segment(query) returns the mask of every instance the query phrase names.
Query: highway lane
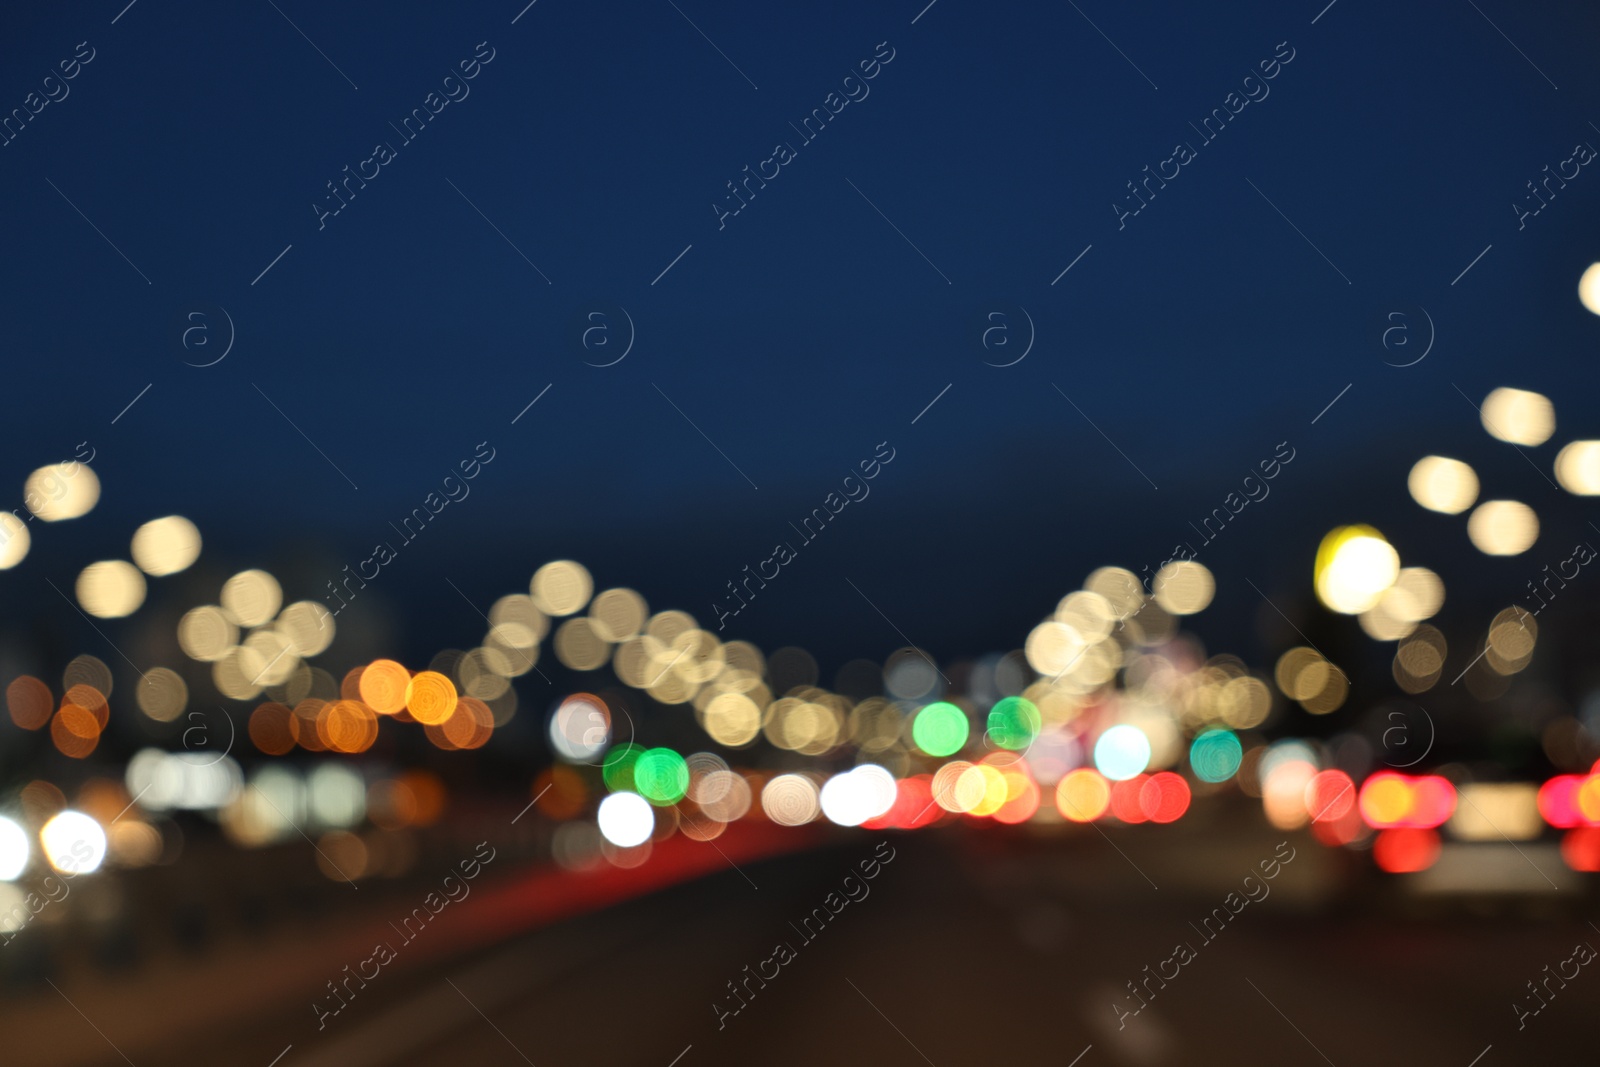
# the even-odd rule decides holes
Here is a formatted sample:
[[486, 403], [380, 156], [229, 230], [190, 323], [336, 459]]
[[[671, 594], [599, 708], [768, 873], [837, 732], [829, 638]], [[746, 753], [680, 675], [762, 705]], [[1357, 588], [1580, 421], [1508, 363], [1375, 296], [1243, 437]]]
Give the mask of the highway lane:
[[[1583, 903], [1530, 901], [1441, 908], [1396, 900], [1389, 880], [1351, 895], [1323, 891], [1350, 878], [1338, 855], [1295, 837], [1294, 854], [1259, 901], [1225, 897], [1283, 839], [1265, 830], [1227, 840], [1150, 832], [1007, 839], [957, 828], [950, 832], [893, 836], [894, 857], [845, 904], [846, 881], [885, 836], [864, 834], [818, 851], [749, 865], [375, 983], [320, 1032], [309, 1026], [311, 996], [261, 1013], [249, 1027], [173, 1050], [166, 1063], [268, 1063], [282, 1051], [281, 1067], [408, 1067], [441, 1064], [823, 1064], [1081, 1063], [1160, 1067], [1167, 1064], [1474, 1064], [1591, 1062], [1600, 974], [1585, 968], [1519, 1028], [1515, 1003], [1534, 1004], [1525, 985], [1569, 957], [1576, 942], [1600, 943]], [[834, 891], [838, 916], [802, 923]], [[735, 1015], [729, 981], [751, 991]], [[792, 947], [788, 963], [773, 954], [779, 941]], [[1191, 946], [1188, 962], [1174, 963], [1179, 943]]]

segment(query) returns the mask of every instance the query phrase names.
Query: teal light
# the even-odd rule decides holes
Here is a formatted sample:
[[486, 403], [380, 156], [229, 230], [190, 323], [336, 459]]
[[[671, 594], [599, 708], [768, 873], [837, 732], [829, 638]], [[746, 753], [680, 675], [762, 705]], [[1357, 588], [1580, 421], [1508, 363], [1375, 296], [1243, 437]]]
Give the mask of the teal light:
[[1191, 766], [1199, 779], [1212, 783], [1219, 783], [1234, 777], [1242, 762], [1242, 746], [1235, 734], [1227, 729], [1210, 729], [1199, 734], [1192, 742], [1189, 755]]

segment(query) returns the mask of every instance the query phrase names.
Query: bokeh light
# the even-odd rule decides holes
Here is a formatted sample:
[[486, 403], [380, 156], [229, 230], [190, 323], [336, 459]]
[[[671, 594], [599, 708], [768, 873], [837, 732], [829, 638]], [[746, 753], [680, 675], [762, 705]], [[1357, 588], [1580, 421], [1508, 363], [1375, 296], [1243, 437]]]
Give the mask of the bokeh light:
[[641, 752], [634, 764], [633, 773], [636, 790], [654, 805], [663, 806], [674, 804], [685, 797], [690, 777], [688, 766], [682, 756], [670, 748], [658, 747]]
[[1111, 791], [1110, 784], [1104, 776], [1093, 770], [1081, 768], [1067, 774], [1058, 782], [1056, 790], [1056, 805], [1062, 816], [1071, 822], [1091, 822], [1101, 817], [1109, 807]]
[[1361, 786], [1358, 796], [1359, 811], [1365, 822], [1376, 829], [1407, 828], [1433, 829], [1449, 819], [1456, 807], [1456, 791], [1448, 780], [1436, 775], [1416, 777], [1385, 771], [1370, 776]]
[[[993, 744], [1003, 749], [1020, 750], [1028, 748], [1038, 735], [1043, 722], [1038, 709], [1031, 701], [1019, 696], [1007, 696], [996, 702], [988, 715], [988, 735]], [[943, 755], [949, 753], [932, 753], [936, 755]]]
[[596, 817], [602, 834], [609, 841], [620, 848], [633, 848], [648, 841], [656, 826], [656, 811], [650, 806], [650, 802], [636, 793], [614, 793], [602, 800]]
[[818, 788], [809, 776], [799, 774], [784, 774], [767, 781], [761, 792], [761, 807], [767, 818], [776, 824], [784, 826], [796, 826], [808, 823], [816, 819], [821, 812]]
[[1112, 781], [1131, 779], [1149, 767], [1152, 752], [1149, 738], [1139, 728], [1126, 724], [1119, 724], [1111, 727], [1101, 734], [1094, 746], [1094, 763], [1099, 772]]
[[1232, 731], [1224, 729], [1211, 729], [1200, 733], [1191, 743], [1189, 757], [1191, 766], [1195, 774], [1200, 780], [1210, 783], [1220, 783], [1233, 777], [1239, 769], [1243, 753], [1241, 743]]
[[537, 608], [548, 616], [558, 617], [571, 615], [581, 610], [589, 603], [593, 590], [593, 581], [587, 569], [575, 561], [559, 560], [544, 565], [536, 571], [530, 583], [530, 595]]
[[426, 724], [441, 724], [455, 711], [458, 695], [454, 684], [446, 675], [433, 671], [423, 671], [410, 679], [405, 690], [405, 707], [417, 721]]
[[1583, 306], [1593, 314], [1600, 315], [1600, 262], [1590, 264], [1581, 275], [1577, 288], [1580, 301]]
[[1511, 500], [1495, 500], [1482, 503], [1473, 511], [1468, 521], [1468, 535], [1476, 548], [1488, 555], [1507, 556], [1520, 554], [1532, 546], [1537, 539], [1539, 531], [1539, 522], [1533, 510], [1525, 504]]
[[1411, 873], [1426, 870], [1437, 860], [1442, 848], [1438, 833], [1430, 829], [1398, 828], [1383, 830], [1377, 835], [1372, 847], [1374, 863], [1386, 873]]
[[602, 763], [602, 778], [607, 788], [614, 792], [635, 791], [635, 767], [638, 760], [645, 750], [643, 746], [630, 742], [624, 742], [613, 747], [606, 754]]
[[87, 465], [76, 462], [64, 462], [39, 468], [29, 475], [24, 485], [24, 504], [35, 516], [47, 523], [77, 518], [88, 513], [97, 503], [101, 492], [99, 479]]
[[970, 725], [964, 710], [949, 702], [936, 702], [925, 706], [918, 711], [912, 723], [912, 737], [917, 747], [930, 756], [943, 757], [959, 751], [965, 744], [969, 735]]
[[1399, 576], [1399, 555], [1377, 530], [1367, 526], [1357, 525], [1337, 528], [1324, 538], [1317, 552], [1314, 576], [1317, 595], [1324, 605], [1336, 612], [1354, 615], [1370, 609]]
[[1157, 824], [1166, 824], [1176, 821], [1188, 810], [1191, 798], [1191, 791], [1187, 782], [1178, 774], [1168, 771], [1163, 771], [1150, 776], [1143, 784], [1139, 792], [1139, 806], [1145, 818]]
[[1553, 406], [1548, 398], [1539, 393], [1505, 387], [1494, 389], [1485, 399], [1481, 408], [1481, 420], [1485, 429], [1497, 439], [1518, 445], [1535, 446], [1542, 444], [1555, 432], [1555, 420]]
[[238, 634], [237, 626], [218, 606], [204, 605], [187, 611], [179, 622], [177, 632], [179, 646], [190, 658], [204, 662], [218, 662], [234, 647]]
[[850, 771], [832, 776], [823, 785], [818, 796], [822, 815], [837, 826], [856, 826], [884, 815], [894, 806], [898, 793], [894, 778], [882, 767], [865, 763]]
[[99, 868], [106, 854], [107, 837], [99, 823], [89, 815], [69, 809], [61, 812], [44, 824], [40, 831], [41, 850], [48, 863], [58, 872], [71, 875], [89, 874]]
[[[1554, 472], [1557, 480], [1564, 489], [1576, 495], [1589, 496], [1600, 495], [1600, 440], [1580, 440], [1568, 443], [1560, 450], [1554, 462]], [[3, 549], [0, 549], [0, 561], [3, 561]]]
[[601, 698], [585, 693], [575, 693], [565, 698], [552, 715], [549, 725], [549, 736], [553, 746], [562, 757], [573, 762], [585, 762], [600, 754], [610, 743], [612, 726], [609, 708]]
[[396, 714], [406, 706], [407, 692], [411, 682], [410, 672], [398, 662], [386, 659], [378, 659], [368, 664], [359, 674], [358, 691], [360, 699], [379, 714], [390, 715]]
[[31, 536], [24, 521], [11, 512], [0, 512], [0, 570], [10, 569], [20, 563], [28, 554], [31, 544]]
[[1155, 601], [1167, 612], [1179, 616], [1195, 614], [1203, 610], [1210, 604], [1215, 592], [1215, 581], [1209, 569], [1196, 561], [1176, 561], [1165, 564], [1157, 573], [1152, 581]]
[[1412, 467], [1408, 479], [1408, 489], [1414, 500], [1424, 508], [1444, 514], [1458, 514], [1474, 504], [1479, 491], [1479, 481], [1472, 467], [1461, 461], [1431, 454], [1420, 460]]
[[84, 568], [78, 577], [75, 590], [78, 601], [87, 614], [103, 619], [120, 618], [131, 614], [142, 605], [146, 594], [145, 576], [129, 562], [117, 560], [93, 563]]
[[154, 667], [145, 673], [136, 690], [136, 700], [141, 710], [153, 720], [163, 722], [173, 721], [183, 713], [188, 704], [188, 688], [182, 677], [174, 671], [165, 667]]
[[48, 685], [38, 678], [28, 675], [20, 675], [8, 685], [6, 693], [8, 712], [15, 725], [26, 730], [38, 730], [47, 724], [55, 707], [54, 697]]
[[235, 574], [224, 583], [220, 596], [221, 607], [231, 621], [240, 626], [253, 627], [264, 625], [276, 615], [282, 603], [282, 591], [278, 582], [269, 572], [255, 569]]
[[136, 530], [131, 543], [131, 553], [133, 560], [143, 572], [151, 576], [165, 576], [181, 572], [193, 564], [201, 552], [202, 542], [199, 530], [189, 519], [174, 515], [149, 521]]
[[31, 853], [28, 834], [21, 824], [8, 817], [0, 816], [0, 882], [10, 882], [18, 878], [27, 867]]

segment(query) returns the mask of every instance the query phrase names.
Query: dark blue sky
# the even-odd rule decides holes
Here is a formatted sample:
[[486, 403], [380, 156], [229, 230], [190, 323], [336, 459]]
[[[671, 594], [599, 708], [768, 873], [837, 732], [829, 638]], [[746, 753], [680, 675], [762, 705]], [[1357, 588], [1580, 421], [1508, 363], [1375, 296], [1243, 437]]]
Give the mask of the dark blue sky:
[[[485, 605], [558, 555], [711, 623], [711, 602], [886, 440], [896, 459], [724, 634], [878, 659], [903, 641], [844, 579], [851, 579], [912, 639], [948, 656], [1016, 646], [1036, 620], [1098, 564], [1153, 565], [1283, 440], [1297, 459], [1202, 557], [1219, 576], [1212, 644], [1244, 650], [1260, 602], [1244, 578], [1291, 600], [1307, 596], [1316, 539], [1333, 524], [1369, 520], [1456, 590], [1501, 607], [1575, 539], [1587, 514], [1481, 429], [1469, 403], [1503, 383], [1547, 392], [1557, 403], [1557, 438], [1528, 454], [1544, 473], [1561, 442], [1600, 433], [1593, 354], [1600, 324], [1575, 301], [1577, 275], [1600, 254], [1600, 177], [1586, 168], [1521, 230], [1511, 205], [1583, 140], [1599, 144], [1594, 15], [1558, 5], [1432, 3], [1404, 10], [1368, 2], [1108, 5], [849, 4], [567, 3], [445, 5], [207, 4], [119, 1], [10, 15], [0, 48], [0, 108], [18, 107], [85, 40], [95, 56], [0, 154], [8, 269], [0, 482], [20, 505], [25, 474], [91, 441], [105, 497], [86, 520], [37, 532], [34, 555], [0, 581], [14, 618], [71, 615], [43, 580], [66, 589], [87, 561], [122, 554], [137, 523], [176, 510], [198, 522], [208, 550], [188, 589], [158, 592], [144, 614], [211, 598], [226, 573], [262, 565], [284, 576], [292, 599], [319, 596], [324, 578], [360, 558], [485, 440], [497, 458], [369, 591], [411, 653], [475, 642], [483, 626], [444, 579]], [[1406, 469], [1429, 450], [1460, 456], [1480, 468], [1487, 495], [1525, 499], [1546, 519], [1546, 536], [1518, 561], [1484, 561], [1456, 519], [1422, 513], [1405, 494]], [[638, 338], [615, 367], [586, 366], [578, 339], [590, 309], [626, 307]], [[479, 48], [494, 57], [410, 144], [392, 129]], [[1124, 229], [1111, 205], [1183, 140], [1197, 155]], [[810, 144], [792, 129], [876, 52], [894, 57]], [[721, 231], [712, 205], [781, 141], [796, 155]], [[1210, 144], [1192, 129], [1273, 55], [1294, 56]], [[990, 310], [1032, 316], [1037, 343], [1015, 367], [979, 343]], [[319, 232], [315, 204], [382, 141], [396, 156]], [[226, 360], [178, 344], [188, 312], [223, 307], [238, 331]], [[1438, 328], [1434, 349], [1415, 367], [1379, 343], [1393, 311], [1422, 331], [1422, 307]]]

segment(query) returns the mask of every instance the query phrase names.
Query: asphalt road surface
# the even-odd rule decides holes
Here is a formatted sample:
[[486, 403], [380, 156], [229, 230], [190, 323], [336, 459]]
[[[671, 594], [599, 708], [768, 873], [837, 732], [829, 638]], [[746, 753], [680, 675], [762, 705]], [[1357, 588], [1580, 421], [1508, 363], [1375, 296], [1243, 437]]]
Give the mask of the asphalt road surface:
[[[1592, 900], [1542, 901], [1535, 896], [1444, 905], [1416, 900], [1302, 837], [1293, 837], [1274, 881], [1242, 879], [1282, 850], [1271, 831], [1187, 840], [1172, 827], [1107, 835], [1009, 836], [957, 828], [936, 833], [846, 836], [799, 854], [753, 863], [464, 953], [450, 953], [447, 928], [426, 965], [385, 970], [317, 1028], [319, 988], [268, 1004], [221, 1031], [186, 1028], [183, 1003], [172, 1004], [170, 1038], [157, 1056], [119, 1054], [109, 1034], [92, 1063], [243, 1064], [259, 1067], [405, 1067], [461, 1063], [489, 1065], [935, 1064], [1186, 1065], [1235, 1064], [1438, 1064], [1456, 1067], [1593, 1062], [1600, 969], [1583, 967], [1569, 982], [1549, 979], [1540, 1012], [1526, 985], [1571, 964], [1577, 943], [1600, 944]], [[333, 978], [350, 959], [330, 952], [323, 969]], [[252, 974], [232, 976], [247, 992]]]

